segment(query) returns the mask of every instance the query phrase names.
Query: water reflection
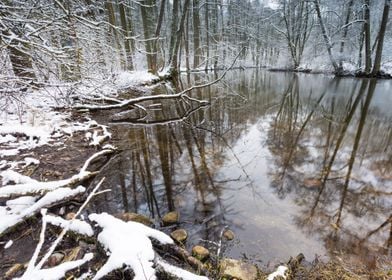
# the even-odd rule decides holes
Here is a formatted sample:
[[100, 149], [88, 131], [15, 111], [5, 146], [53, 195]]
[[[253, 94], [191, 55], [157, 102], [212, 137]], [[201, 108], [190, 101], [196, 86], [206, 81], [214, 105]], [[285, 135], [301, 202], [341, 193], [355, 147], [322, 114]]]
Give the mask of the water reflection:
[[[230, 72], [224, 82], [194, 92], [192, 97], [208, 101], [209, 106], [190, 100], [179, 99], [143, 104], [147, 110], [123, 112], [110, 116], [115, 144], [122, 150], [102, 171], [112, 191], [96, 199], [93, 207], [98, 211], [118, 212], [131, 211], [142, 213], [157, 219], [167, 211], [178, 210], [181, 215], [181, 227], [186, 228], [191, 236], [188, 245], [205, 240], [217, 241], [222, 228], [227, 225], [237, 234], [237, 241], [225, 247], [224, 254], [234, 257], [248, 257], [264, 263], [274, 259], [285, 259], [302, 251], [309, 260], [315, 256], [346, 253], [360, 256], [370, 267], [376, 257], [390, 255], [392, 243], [392, 121], [390, 86], [389, 81], [342, 79], [322, 76], [247, 70]], [[202, 83], [214, 76], [186, 76], [176, 84], [159, 86], [158, 92], [177, 92], [192, 83]]]

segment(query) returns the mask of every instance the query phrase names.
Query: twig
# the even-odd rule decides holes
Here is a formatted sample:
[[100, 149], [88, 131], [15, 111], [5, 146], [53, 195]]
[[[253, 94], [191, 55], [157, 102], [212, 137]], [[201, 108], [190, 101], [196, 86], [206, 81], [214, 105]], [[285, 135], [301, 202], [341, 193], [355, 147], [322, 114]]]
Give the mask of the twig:
[[45, 234], [47, 223], [46, 217], [47, 209], [42, 209], [41, 212], [43, 218], [42, 221], [42, 225], [39, 242], [28, 265], [28, 266], [24, 274], [28, 274], [33, 270], [35, 269], [35, 264], [37, 260], [39, 252], [40, 252], [43, 244], [45, 240]]

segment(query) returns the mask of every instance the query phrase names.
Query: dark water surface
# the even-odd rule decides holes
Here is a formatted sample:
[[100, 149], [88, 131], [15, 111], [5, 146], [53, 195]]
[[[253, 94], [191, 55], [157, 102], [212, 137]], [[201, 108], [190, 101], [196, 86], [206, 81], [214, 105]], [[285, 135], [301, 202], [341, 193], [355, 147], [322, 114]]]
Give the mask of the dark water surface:
[[[115, 213], [129, 211], [141, 213], [156, 219], [171, 210], [178, 210], [182, 220], [178, 227], [187, 229], [190, 237], [186, 245], [201, 244], [214, 248], [213, 244], [205, 241], [219, 241], [221, 229], [227, 226], [234, 231], [236, 238], [233, 242], [223, 242], [223, 255], [238, 258], [247, 257], [266, 266], [268, 262], [284, 261], [301, 252], [310, 260], [338, 255], [342, 255], [370, 265], [377, 257], [390, 258], [392, 242], [392, 83], [388, 81], [375, 81], [363, 79], [338, 79], [326, 76], [248, 70], [229, 72], [223, 81], [210, 87], [192, 91], [191, 97], [210, 102], [209, 107], [189, 99], [168, 99], [142, 104], [148, 111], [139, 109], [106, 116], [110, 120], [114, 143], [122, 152], [108, 163], [101, 174], [107, 178], [105, 187], [113, 190], [95, 199], [94, 210]], [[168, 93], [188, 87], [188, 83], [202, 83], [214, 79], [213, 75], [182, 76], [179, 85], [161, 85], [153, 91], [159, 93]]]

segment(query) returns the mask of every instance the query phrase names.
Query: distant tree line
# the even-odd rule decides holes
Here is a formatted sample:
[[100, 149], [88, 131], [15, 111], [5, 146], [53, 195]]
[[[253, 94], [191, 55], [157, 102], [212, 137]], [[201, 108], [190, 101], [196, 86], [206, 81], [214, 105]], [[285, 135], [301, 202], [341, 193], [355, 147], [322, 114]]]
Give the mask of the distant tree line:
[[383, 63], [388, 66], [390, 57], [385, 50], [391, 50], [391, 31], [389, 20], [390, 0], [279, 0], [272, 6], [270, 1], [264, 0], [65, 0], [3, 0], [0, 5], [0, 71], [2, 84], [12, 85], [16, 80], [20, 86], [31, 83], [42, 84], [56, 81], [77, 81], [99, 74], [106, 75], [124, 70], [147, 69], [154, 74], [165, 68], [176, 74], [182, 66], [189, 70], [206, 70], [224, 68], [240, 53], [238, 62], [243, 66], [282, 66], [292, 69], [312, 67], [316, 64], [331, 69], [336, 73], [341, 73], [350, 67], [370, 76], [379, 74]]

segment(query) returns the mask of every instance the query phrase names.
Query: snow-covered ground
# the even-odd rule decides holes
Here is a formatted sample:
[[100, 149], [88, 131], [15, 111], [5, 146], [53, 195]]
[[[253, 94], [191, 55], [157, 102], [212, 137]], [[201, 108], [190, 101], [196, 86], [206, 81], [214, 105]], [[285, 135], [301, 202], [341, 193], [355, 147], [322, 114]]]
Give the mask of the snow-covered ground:
[[[0, 115], [0, 169], [15, 169], [27, 166], [33, 164], [38, 164], [38, 160], [27, 156], [21, 161], [16, 161], [11, 157], [19, 155], [28, 154], [28, 151], [43, 145], [60, 146], [67, 137], [71, 137], [76, 131], [94, 131], [86, 135], [91, 141], [91, 145], [97, 146], [102, 140], [110, 135], [103, 126], [99, 126], [95, 121], [91, 120], [82, 123], [70, 121], [71, 114], [69, 110], [54, 110], [57, 108], [69, 108], [73, 105], [86, 99], [91, 100], [92, 97], [95, 100], [101, 97], [108, 97], [115, 96], [119, 89], [134, 87], [154, 82], [160, 78], [149, 73], [140, 71], [133, 72], [122, 72], [115, 75], [107, 80], [95, 81], [94, 85], [90, 82], [79, 84], [68, 84], [49, 87], [1, 97], [0, 100], [0, 108], [2, 108]], [[98, 129], [92, 129], [98, 126], [103, 131], [103, 135], [98, 135]]]

